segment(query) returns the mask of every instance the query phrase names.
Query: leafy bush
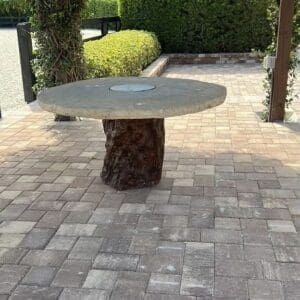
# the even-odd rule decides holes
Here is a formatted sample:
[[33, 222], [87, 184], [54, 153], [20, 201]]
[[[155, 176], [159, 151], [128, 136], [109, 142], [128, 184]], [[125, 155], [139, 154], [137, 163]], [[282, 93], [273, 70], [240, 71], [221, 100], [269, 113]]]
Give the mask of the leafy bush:
[[136, 76], [140, 74], [143, 69], [159, 56], [160, 52], [160, 45], [155, 35], [149, 32], [132, 30], [127, 30], [107, 35], [103, 39], [95, 41], [91, 41], [84, 44], [85, 57], [86, 59], [88, 70], [88, 78], [94, 78], [114, 76]]
[[27, 0], [0, 0], [0, 17], [15, 16], [15, 17], [22, 16], [28, 16], [29, 14], [29, 6]]
[[88, 0], [86, 4], [86, 7], [83, 12], [82, 17], [85, 18], [93, 18], [102, 17], [117, 16], [118, 14], [118, 5], [117, 0]]
[[119, 14], [121, 15], [123, 28], [148, 30], [156, 33], [165, 53], [166, 52], [240, 52], [251, 51], [252, 48], [263, 50], [270, 44], [271, 36], [271, 31], [269, 22], [267, 18], [267, 10], [270, 0], [220, 0], [216, 1], [208, 0], [163, 0], [159, 1], [147, 0], [119, 0]]

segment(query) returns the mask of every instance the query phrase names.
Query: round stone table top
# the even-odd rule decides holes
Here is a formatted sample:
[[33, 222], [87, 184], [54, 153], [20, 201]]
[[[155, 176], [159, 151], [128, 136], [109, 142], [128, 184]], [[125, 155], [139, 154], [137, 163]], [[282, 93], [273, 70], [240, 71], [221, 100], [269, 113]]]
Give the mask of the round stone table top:
[[41, 107], [47, 111], [62, 115], [101, 119], [136, 119], [163, 118], [199, 112], [209, 108], [214, 107], [223, 103], [226, 97], [226, 88], [220, 85], [192, 80], [165, 78], [119, 77], [114, 77], [79, 81], [47, 89], [38, 95], [38, 101]]

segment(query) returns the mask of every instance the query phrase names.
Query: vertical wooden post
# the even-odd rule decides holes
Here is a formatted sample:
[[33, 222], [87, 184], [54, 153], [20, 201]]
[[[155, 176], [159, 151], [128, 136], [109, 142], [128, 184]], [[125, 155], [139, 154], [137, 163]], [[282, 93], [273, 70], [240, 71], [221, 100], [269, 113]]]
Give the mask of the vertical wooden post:
[[35, 77], [32, 70], [31, 64], [32, 56], [33, 58], [32, 49], [31, 28], [30, 23], [19, 23], [17, 26], [17, 30], [19, 50], [21, 67], [23, 86], [25, 102], [29, 103], [35, 100], [36, 96], [32, 88], [35, 82]]
[[291, 48], [292, 28], [293, 24], [294, 6], [294, 0], [281, 0], [280, 5], [279, 27], [278, 29], [276, 61], [275, 66], [273, 81], [272, 93], [270, 107], [269, 120], [270, 122], [277, 121], [283, 121], [285, 113], [285, 102], [287, 91], [287, 86], [289, 66], [289, 61]]

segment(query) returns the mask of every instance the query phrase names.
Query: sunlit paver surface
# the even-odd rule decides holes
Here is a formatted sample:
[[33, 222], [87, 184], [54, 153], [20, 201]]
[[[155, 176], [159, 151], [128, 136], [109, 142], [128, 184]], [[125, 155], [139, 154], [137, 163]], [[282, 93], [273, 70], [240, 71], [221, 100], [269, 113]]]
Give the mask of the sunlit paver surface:
[[105, 140], [100, 121], [92, 120], [70, 123], [55, 123], [51, 114], [37, 111], [20, 118], [8, 116], [0, 122], [0, 299], [29, 299], [35, 295], [36, 299], [137, 299], [153, 300], [262, 299], [300, 299], [300, 123], [270, 124], [260, 121], [257, 114], [262, 108], [260, 102], [263, 96], [261, 84], [263, 74], [259, 65], [192, 66], [170, 66], [164, 76], [204, 80], [224, 84], [228, 89], [228, 98], [222, 106], [196, 114], [166, 120], [166, 148], [163, 179], [160, 185], [151, 189], [116, 192], [101, 183], [99, 175], [105, 150]]

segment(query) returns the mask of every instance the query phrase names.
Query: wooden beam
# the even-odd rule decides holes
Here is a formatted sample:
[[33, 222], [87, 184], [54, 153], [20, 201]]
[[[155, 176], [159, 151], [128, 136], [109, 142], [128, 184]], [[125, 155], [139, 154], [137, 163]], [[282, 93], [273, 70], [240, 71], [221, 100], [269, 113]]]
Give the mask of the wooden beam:
[[289, 63], [291, 48], [291, 43], [293, 23], [294, 8], [295, 0], [281, 0], [280, 7], [279, 26], [278, 30], [276, 59], [275, 68], [273, 76], [273, 80], [272, 93], [270, 107], [269, 120], [270, 122], [277, 121], [283, 121], [285, 113], [285, 101], [287, 93], [287, 87], [289, 67]]

